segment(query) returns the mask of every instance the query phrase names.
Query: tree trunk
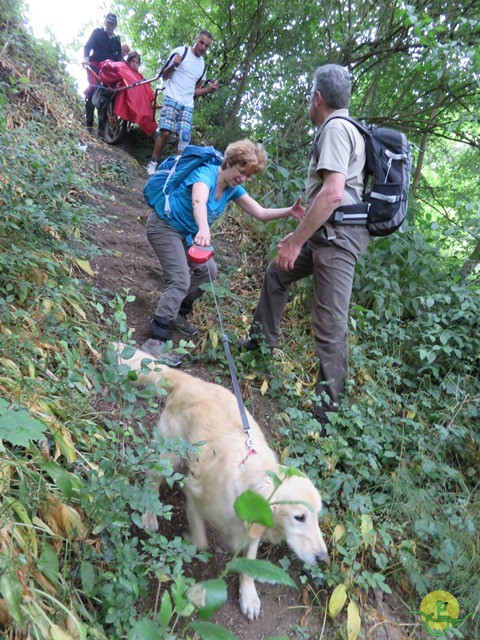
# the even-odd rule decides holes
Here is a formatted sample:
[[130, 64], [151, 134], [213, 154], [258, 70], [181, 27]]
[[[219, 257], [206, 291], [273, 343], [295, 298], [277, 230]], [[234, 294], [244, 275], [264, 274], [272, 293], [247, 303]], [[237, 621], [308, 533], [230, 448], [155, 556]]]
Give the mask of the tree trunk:
[[258, 8], [254, 27], [247, 42], [247, 48], [243, 64], [242, 74], [239, 80], [237, 89], [234, 101], [226, 122], [226, 129], [230, 128], [234, 123], [237, 117], [245, 90], [249, 75], [255, 50], [258, 35], [262, 26], [268, 0], [261, 0]]
[[461, 273], [466, 280], [472, 273], [480, 263], [480, 241], [479, 239], [473, 251], [467, 260], [462, 268]]

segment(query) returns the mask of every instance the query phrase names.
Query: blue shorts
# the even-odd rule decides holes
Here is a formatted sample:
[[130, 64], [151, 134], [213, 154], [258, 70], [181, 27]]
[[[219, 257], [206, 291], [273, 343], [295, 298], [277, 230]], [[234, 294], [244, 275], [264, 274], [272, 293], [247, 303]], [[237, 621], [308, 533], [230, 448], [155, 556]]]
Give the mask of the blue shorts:
[[193, 108], [185, 106], [168, 97], [165, 96], [162, 104], [160, 122], [157, 131], [166, 130], [174, 132], [178, 132], [181, 130], [186, 130], [191, 131], [193, 119]]

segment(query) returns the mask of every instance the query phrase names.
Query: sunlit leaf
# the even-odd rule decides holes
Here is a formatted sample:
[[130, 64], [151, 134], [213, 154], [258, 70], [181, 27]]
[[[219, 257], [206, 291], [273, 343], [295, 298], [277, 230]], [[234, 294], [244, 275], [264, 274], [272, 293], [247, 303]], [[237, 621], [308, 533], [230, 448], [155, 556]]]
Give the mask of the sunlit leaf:
[[76, 264], [85, 272], [89, 275], [93, 277], [95, 276], [95, 274], [91, 266], [89, 261], [84, 259], [76, 258]]
[[339, 584], [334, 590], [330, 599], [328, 608], [329, 614], [332, 619], [336, 618], [343, 608], [347, 599], [346, 587], [345, 584]]
[[358, 607], [354, 601], [350, 601], [347, 610], [347, 628], [348, 640], [356, 640], [360, 632], [361, 626], [361, 621], [359, 613]]
[[50, 628], [51, 639], [54, 640], [74, 640], [74, 638], [68, 633], [60, 627], [58, 625], [52, 624]]
[[333, 533], [333, 537], [335, 541], [335, 542], [339, 542], [346, 534], [346, 527], [342, 524], [337, 524], [334, 529]]
[[364, 541], [365, 546], [367, 546], [375, 544], [376, 536], [371, 516], [368, 514], [362, 514], [361, 519], [361, 534]]

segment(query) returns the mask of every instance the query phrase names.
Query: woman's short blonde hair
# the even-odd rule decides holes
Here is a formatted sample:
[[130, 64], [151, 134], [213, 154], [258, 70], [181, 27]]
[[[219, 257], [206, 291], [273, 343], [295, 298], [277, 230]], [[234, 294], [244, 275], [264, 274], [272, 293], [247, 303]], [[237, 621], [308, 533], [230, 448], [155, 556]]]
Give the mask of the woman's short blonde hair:
[[248, 139], [237, 141], [228, 145], [224, 154], [222, 165], [223, 169], [237, 165], [248, 170], [252, 175], [263, 171], [266, 165], [268, 158], [266, 151], [260, 143], [256, 143]]

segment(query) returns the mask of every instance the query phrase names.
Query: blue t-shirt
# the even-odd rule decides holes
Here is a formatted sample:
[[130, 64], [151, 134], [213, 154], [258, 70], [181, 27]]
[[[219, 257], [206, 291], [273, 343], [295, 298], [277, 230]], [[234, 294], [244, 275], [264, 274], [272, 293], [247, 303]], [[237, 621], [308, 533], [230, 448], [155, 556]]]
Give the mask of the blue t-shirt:
[[207, 202], [207, 217], [209, 226], [218, 219], [225, 209], [228, 202], [239, 198], [248, 193], [241, 185], [234, 187], [227, 186], [218, 200], [215, 199], [217, 182], [220, 166], [216, 165], [203, 165], [192, 172], [169, 198], [171, 210], [170, 215], [165, 213], [161, 217], [184, 236], [192, 235], [193, 238], [199, 230], [193, 214], [192, 197], [192, 184], [199, 182], [206, 184], [209, 190], [209, 196]]

